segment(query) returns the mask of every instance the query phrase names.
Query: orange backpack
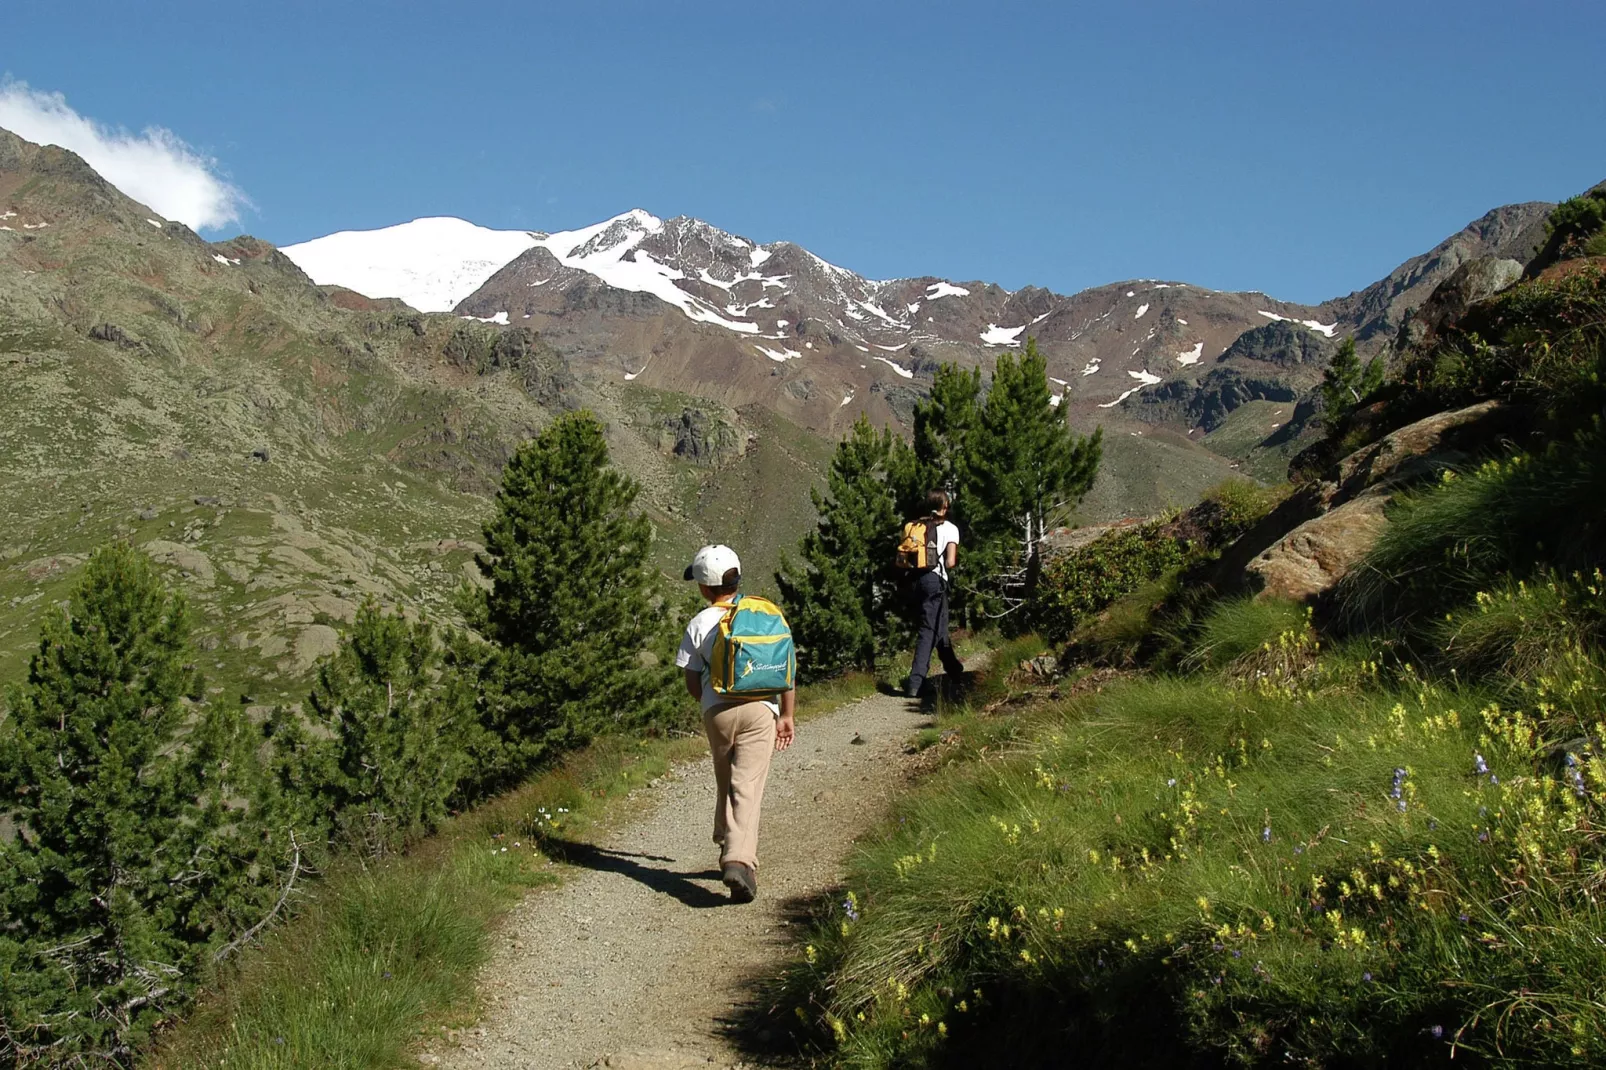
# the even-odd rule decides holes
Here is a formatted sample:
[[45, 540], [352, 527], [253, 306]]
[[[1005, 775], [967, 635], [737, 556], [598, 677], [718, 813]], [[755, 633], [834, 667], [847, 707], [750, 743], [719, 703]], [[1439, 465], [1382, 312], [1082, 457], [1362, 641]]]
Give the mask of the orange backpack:
[[916, 571], [927, 571], [935, 568], [939, 564], [938, 543], [938, 533], [941, 521], [934, 517], [925, 517], [905, 524], [902, 537], [896, 552], [895, 563], [898, 568]]

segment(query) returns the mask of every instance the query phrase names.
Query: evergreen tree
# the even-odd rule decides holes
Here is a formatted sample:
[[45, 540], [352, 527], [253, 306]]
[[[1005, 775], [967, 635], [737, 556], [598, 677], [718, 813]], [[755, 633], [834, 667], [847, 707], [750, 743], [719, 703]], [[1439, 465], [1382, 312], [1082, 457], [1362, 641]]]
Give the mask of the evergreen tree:
[[913, 420], [913, 455], [916, 463], [915, 478], [899, 489], [899, 511], [909, 516], [923, 508], [926, 493], [933, 489], [946, 489], [953, 499], [951, 517], [962, 523], [966, 499], [971, 491], [971, 473], [969, 469], [969, 437], [979, 423], [982, 380], [980, 367], [967, 371], [946, 362], [936, 369], [930, 398], [916, 405]]
[[1375, 357], [1363, 367], [1357, 354], [1353, 337], [1347, 337], [1325, 372], [1320, 389], [1323, 403], [1323, 420], [1329, 426], [1336, 426], [1362, 400], [1383, 386], [1385, 366], [1381, 357]]
[[876, 431], [862, 414], [847, 437], [838, 444], [828, 473], [826, 494], [813, 491], [818, 526], [802, 538], [800, 567], [785, 559], [776, 577], [787, 618], [799, 648], [799, 669], [811, 678], [827, 677], [855, 667], [873, 668], [878, 652], [898, 643], [901, 632], [897, 581], [893, 559], [900, 523], [887, 472], [896, 441], [890, 431]]
[[21, 1063], [121, 1060], [192, 986], [200, 963], [265, 913], [276, 874], [253, 811], [241, 807], [261, 783], [252, 768], [248, 729], [241, 714], [199, 705], [204, 688], [192, 662], [186, 604], [163, 586], [149, 561], [123, 544], [94, 552], [65, 609], [47, 616], [26, 683], [8, 692], [9, 717], [0, 728], [0, 794], [20, 834], [0, 846], [0, 1051]]
[[488, 552], [477, 560], [491, 587], [467, 592], [463, 605], [470, 624], [496, 647], [485, 651], [458, 643], [453, 663], [476, 666], [484, 675], [477, 707], [483, 733], [474, 771], [482, 789], [518, 780], [551, 751], [579, 744], [605, 728], [652, 723], [668, 718], [678, 707], [674, 671], [658, 656], [668, 624], [659, 579], [647, 563], [653, 534], [649, 520], [633, 509], [639, 487], [609, 465], [603, 428], [588, 411], [563, 414], [536, 438], [522, 445], [505, 467], [492, 518], [483, 528]]
[[1090, 436], [1076, 436], [1069, 428], [1066, 414], [1052, 403], [1046, 375], [1046, 360], [1038, 352], [1034, 340], [1029, 339], [1023, 355], [1000, 354], [991, 385], [974, 430], [966, 437], [963, 466], [967, 481], [966, 518], [971, 529], [967, 554], [975, 564], [970, 574], [982, 576], [983, 594], [996, 603], [992, 611], [999, 615], [1021, 605], [1031, 595], [1040, 566], [1040, 548], [1054, 516], [1077, 502], [1093, 484], [1101, 454], [1101, 430]]
[[277, 768], [284, 791], [303, 800], [307, 824], [331, 820], [343, 837], [376, 857], [437, 825], [466, 768], [465, 736], [473, 708], [473, 689], [458, 671], [442, 672], [441, 651], [432, 627], [423, 620], [410, 624], [401, 614], [387, 615], [370, 599], [359, 609], [353, 627], [335, 654], [319, 666], [316, 681], [304, 708], [304, 719], [281, 709], [273, 719]]

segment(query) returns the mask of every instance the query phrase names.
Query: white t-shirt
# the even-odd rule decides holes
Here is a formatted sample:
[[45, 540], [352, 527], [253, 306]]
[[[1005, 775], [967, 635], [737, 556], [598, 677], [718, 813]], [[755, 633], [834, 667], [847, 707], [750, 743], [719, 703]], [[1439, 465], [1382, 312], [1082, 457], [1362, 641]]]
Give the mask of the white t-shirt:
[[956, 546], [960, 544], [959, 531], [954, 523], [947, 521], [943, 521], [938, 525], [937, 534], [937, 563], [934, 570], [946, 582], [948, 578], [948, 573], [946, 563], [946, 548], [950, 545]]
[[[676, 666], [701, 672], [702, 681], [701, 707], [704, 713], [718, 706], [730, 704], [729, 700], [717, 695], [711, 687], [709, 662], [719, 623], [728, 610], [725, 606], [711, 605], [695, 615], [688, 624], [676, 655]], [[777, 702], [765, 700], [764, 704], [778, 717], [781, 709]]]

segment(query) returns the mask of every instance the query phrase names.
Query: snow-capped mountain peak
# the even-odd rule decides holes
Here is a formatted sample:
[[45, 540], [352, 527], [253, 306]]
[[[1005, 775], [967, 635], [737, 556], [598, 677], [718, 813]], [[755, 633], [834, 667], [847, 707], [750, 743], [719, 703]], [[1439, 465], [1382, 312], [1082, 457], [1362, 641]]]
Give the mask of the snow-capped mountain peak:
[[427, 217], [376, 230], [338, 232], [282, 249], [315, 283], [340, 285], [374, 298], [395, 297], [424, 312], [449, 311], [505, 265], [545, 237], [535, 232], [494, 230], [454, 217]]

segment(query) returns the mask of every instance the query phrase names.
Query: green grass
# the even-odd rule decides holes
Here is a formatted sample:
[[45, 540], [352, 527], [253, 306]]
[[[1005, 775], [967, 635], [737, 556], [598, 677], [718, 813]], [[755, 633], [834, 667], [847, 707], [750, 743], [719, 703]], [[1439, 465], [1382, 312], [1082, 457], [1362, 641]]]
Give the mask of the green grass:
[[1286, 636], [1307, 637], [1310, 632], [1310, 611], [1294, 602], [1274, 599], [1242, 598], [1219, 603], [1200, 623], [1184, 662], [1186, 667], [1224, 669], [1258, 654], [1269, 654]]
[[1337, 591], [1341, 619], [1352, 629], [1412, 628], [1441, 619], [1446, 611], [1469, 602], [1509, 573], [1523, 580], [1543, 567], [1565, 576], [1576, 570], [1590, 571], [1601, 559], [1606, 542], [1598, 521], [1600, 503], [1606, 499], [1606, 438], [1597, 430], [1536, 455], [1518, 454], [1460, 475], [1449, 473], [1437, 484], [1395, 502], [1389, 525], [1370, 554], [1345, 579]]
[[[707, 749], [701, 735], [657, 740], [604, 737], [520, 788], [455, 819], [403, 856], [376, 863], [339, 862], [298, 901], [297, 915], [219, 974], [193, 1015], [170, 1031], [145, 1061], [153, 1067], [207, 1066], [243, 1070], [318, 1066], [379, 1068], [412, 1065], [410, 1051], [427, 1035], [471, 1015], [475, 973], [487, 954], [489, 939], [504, 911], [531, 889], [559, 879], [539, 848], [545, 836], [583, 837], [602, 823], [618, 821], [636, 804], [629, 795], [679, 762], [695, 758]], [[875, 680], [866, 674], [854, 674], [800, 690], [797, 716], [807, 721], [875, 692]]]
[[[1242, 688], [1201, 676], [1139, 680], [1064, 705], [1011, 755], [952, 767], [906, 801], [882, 837], [866, 845], [799, 957], [785, 998], [827, 1060], [850, 1067], [1015, 1065], [1153, 1065], [1216, 1063], [1336, 1065], [1421, 1064], [1458, 1056], [1479, 1065], [1591, 1065], [1606, 1057], [1606, 921], [1595, 898], [1603, 875], [1598, 802], [1580, 802], [1544, 763], [1531, 721], [1502, 713], [1479, 694], [1426, 687]], [[1606, 762], [1586, 759], [1589, 790], [1606, 789]], [[1502, 782], [1474, 774], [1475, 751]], [[1398, 802], [1391, 795], [1396, 769], [1405, 769]]]

